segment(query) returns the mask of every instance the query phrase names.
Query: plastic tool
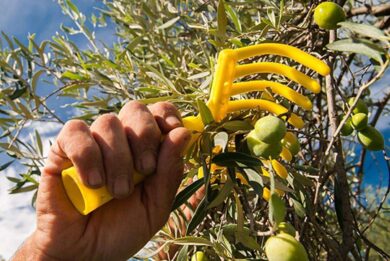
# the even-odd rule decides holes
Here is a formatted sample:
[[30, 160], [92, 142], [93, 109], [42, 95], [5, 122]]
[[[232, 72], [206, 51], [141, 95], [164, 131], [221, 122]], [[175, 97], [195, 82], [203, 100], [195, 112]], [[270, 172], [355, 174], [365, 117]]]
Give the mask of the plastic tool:
[[[268, 111], [276, 115], [284, 114], [290, 111], [281, 105], [269, 100], [260, 99], [238, 100], [231, 100], [231, 96], [246, 92], [257, 91], [262, 91], [266, 88], [270, 88], [272, 92], [284, 97], [302, 108], [309, 111], [312, 107], [310, 99], [285, 85], [276, 82], [264, 80], [259, 80], [234, 83], [234, 81], [239, 78], [250, 74], [261, 73], [272, 73], [282, 75], [291, 80], [299, 84], [308, 90], [314, 93], [319, 93], [321, 89], [320, 84], [315, 80], [301, 72], [293, 68], [283, 64], [271, 62], [262, 62], [239, 65], [238, 61], [251, 57], [265, 55], [276, 55], [289, 58], [315, 71], [324, 76], [330, 73], [330, 68], [322, 61], [294, 47], [288, 45], [272, 43], [266, 43], [235, 49], [225, 49], [220, 52], [211, 90], [207, 104], [215, 120], [218, 122], [225, 118], [229, 112], [256, 108], [260, 110]], [[105, 186], [96, 190], [89, 188], [83, 184], [79, 176], [75, 167], [71, 167], [62, 172], [63, 183], [69, 198], [75, 207], [81, 214], [86, 215], [112, 199], [112, 197]], [[195, 142], [204, 128], [202, 121], [199, 115], [197, 116], [190, 116], [183, 119], [183, 125], [194, 133], [191, 142]], [[305, 125], [303, 121], [297, 114], [291, 113], [287, 121], [296, 128], [301, 128]], [[135, 172], [134, 180], [136, 184], [140, 183], [145, 177], [147, 177]]]

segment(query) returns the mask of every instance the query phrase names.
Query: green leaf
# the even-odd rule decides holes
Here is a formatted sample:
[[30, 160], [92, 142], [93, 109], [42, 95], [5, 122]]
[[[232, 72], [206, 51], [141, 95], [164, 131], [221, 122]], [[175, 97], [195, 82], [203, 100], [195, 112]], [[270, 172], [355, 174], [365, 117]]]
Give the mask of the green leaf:
[[162, 30], [170, 27], [175, 24], [179, 19], [180, 21], [180, 16], [176, 17], [166, 22], [162, 25], [157, 28], [157, 29]]
[[237, 31], [237, 32], [242, 33], [242, 27], [241, 22], [238, 16], [236, 10], [235, 12], [234, 8], [227, 4], [225, 7], [233, 23], [234, 24]]
[[38, 185], [34, 185], [36, 184], [32, 185], [31, 185], [19, 188], [13, 189], [11, 190], [10, 194], [13, 194], [27, 192], [32, 191], [38, 188]]
[[75, 4], [73, 4], [71, 0], [66, 0], [66, 2], [69, 7], [74, 13], [75, 15], [79, 15], [80, 11], [79, 10]]
[[272, 194], [269, 201], [270, 211], [270, 219], [274, 221], [276, 225], [284, 221], [286, 214], [286, 209], [284, 201], [281, 199], [277, 193], [272, 193]]
[[188, 245], [186, 245], [182, 247], [179, 252], [177, 258], [177, 260], [187, 260], [188, 252]]
[[22, 96], [27, 90], [28, 89], [24, 87], [22, 88], [17, 89], [8, 97], [12, 100], [14, 100]]
[[226, 182], [224, 186], [219, 192], [215, 199], [207, 206], [207, 209], [210, 209], [215, 207], [218, 206], [223, 203], [225, 199], [229, 196], [232, 191], [234, 186], [234, 182], [229, 178]]
[[224, 0], [219, 0], [218, 4], [217, 13], [217, 20], [218, 36], [223, 39], [226, 37], [227, 22], [227, 18], [225, 9], [225, 5]]
[[82, 80], [86, 79], [85, 77], [79, 74], [71, 72], [72, 71], [67, 71], [62, 74], [61, 78], [66, 78], [72, 80]]
[[237, 241], [238, 241], [243, 244], [246, 248], [253, 250], [261, 250], [261, 247], [254, 237], [250, 236], [249, 231], [249, 229], [244, 227], [244, 230], [240, 231], [242, 232], [236, 231], [236, 235]]
[[41, 137], [39, 133], [38, 134], [37, 130], [35, 130], [35, 133], [37, 145], [39, 152], [42, 157], [43, 154], [43, 147]]
[[197, 102], [198, 109], [201, 116], [202, 121], [205, 126], [215, 121], [214, 120], [212, 113], [208, 107], [202, 100], [198, 99]]
[[10, 181], [16, 183], [22, 182], [21, 181], [21, 179], [13, 177], [11, 177], [7, 176], [6, 178]]
[[301, 184], [305, 186], [314, 186], [314, 183], [309, 179], [305, 176], [298, 173], [294, 171], [290, 171], [290, 172], [295, 180], [299, 182]]
[[174, 243], [180, 245], [191, 245], [189, 246], [198, 245], [209, 246], [213, 246], [213, 245], [208, 239], [200, 237], [188, 236], [184, 236], [186, 237], [178, 238], [171, 241]]
[[382, 40], [389, 40], [390, 38], [385, 36], [384, 32], [372, 25], [366, 24], [361, 24], [348, 21], [344, 22], [337, 23], [343, 28], [345, 28], [355, 33], [375, 39]]
[[291, 198], [293, 202], [293, 206], [296, 214], [300, 217], [302, 218], [305, 217], [306, 213], [304, 208], [300, 202], [292, 198]]
[[3, 171], [4, 170], [11, 165], [14, 161], [15, 160], [12, 160], [2, 165], [0, 165], [0, 171]]
[[375, 60], [381, 64], [383, 64], [383, 59], [382, 61], [381, 53], [377, 50], [367, 45], [367, 43], [358, 40], [346, 39], [342, 39], [344, 40], [339, 40], [329, 44], [326, 47], [329, 49], [337, 51], [346, 52], [358, 53], [359, 54], [365, 55]]
[[263, 191], [264, 183], [261, 175], [259, 175], [259, 173], [254, 170], [246, 168], [244, 171], [248, 178], [248, 181], [251, 186], [254, 190], [258, 196], [262, 197], [263, 193]]
[[173, 211], [179, 207], [183, 204], [204, 184], [204, 179], [199, 179], [192, 183], [180, 192], [177, 195], [173, 204], [172, 210], [170, 211]]
[[206, 216], [207, 212], [206, 209], [207, 208], [206, 204], [207, 200], [206, 197], [204, 197], [199, 204], [196, 210], [195, 211], [193, 216], [187, 227], [187, 232], [186, 230], [187, 235], [192, 233], [192, 232], [203, 220]]
[[253, 126], [249, 123], [247, 121], [241, 120], [232, 120], [234, 121], [229, 121], [223, 124], [222, 127], [227, 130], [230, 131], [239, 131], [252, 130], [253, 128]]
[[262, 165], [261, 161], [259, 159], [247, 154], [242, 153], [238, 152], [226, 152], [217, 155], [213, 157], [212, 162], [220, 166], [231, 167], [248, 167], [246, 168], [254, 167], [258, 167]]

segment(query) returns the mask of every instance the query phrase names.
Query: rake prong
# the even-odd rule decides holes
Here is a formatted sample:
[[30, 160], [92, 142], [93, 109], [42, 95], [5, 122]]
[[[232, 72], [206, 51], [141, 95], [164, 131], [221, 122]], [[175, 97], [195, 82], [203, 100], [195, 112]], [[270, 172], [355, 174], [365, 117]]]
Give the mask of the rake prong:
[[268, 87], [271, 88], [272, 92], [284, 97], [294, 103], [306, 110], [312, 109], [312, 104], [309, 98], [299, 93], [285, 85], [275, 82], [264, 80], [258, 80], [254, 81], [250, 81], [234, 83], [232, 87], [231, 94], [232, 95], [248, 92], [257, 91], [261, 91]]
[[263, 62], [259, 63], [256, 63], [240, 65], [236, 66], [236, 70], [235, 79], [247, 75], [257, 73], [274, 73], [286, 76], [288, 78], [298, 83], [303, 86], [307, 89], [315, 93], [319, 93], [321, 88], [318, 82], [310, 77], [295, 69], [286, 65], [270, 62]]
[[[277, 115], [288, 113], [289, 111], [288, 109], [282, 106], [271, 101], [259, 99], [250, 99], [248, 100], [241, 100], [229, 101], [228, 104], [228, 112], [232, 112], [237, 111], [248, 109], [252, 109], [259, 108], [257, 109], [268, 111]], [[288, 117], [288, 122], [295, 127], [299, 129], [303, 128], [304, 127], [304, 123], [302, 119], [300, 117], [293, 113], [291, 113], [289, 119]]]
[[260, 44], [241, 48], [235, 50], [237, 54], [237, 59], [240, 60], [255, 56], [268, 55], [277, 55], [287, 57], [292, 59], [300, 63], [324, 76], [330, 74], [330, 69], [327, 64], [311, 55], [295, 47], [283, 44], [269, 43]]

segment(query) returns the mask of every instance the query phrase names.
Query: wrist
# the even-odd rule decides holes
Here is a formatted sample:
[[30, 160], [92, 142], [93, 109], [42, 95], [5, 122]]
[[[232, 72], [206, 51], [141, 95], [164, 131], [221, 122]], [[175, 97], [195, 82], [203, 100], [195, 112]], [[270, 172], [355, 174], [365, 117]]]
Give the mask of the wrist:
[[11, 259], [11, 261], [25, 261], [29, 260], [40, 261], [51, 261], [58, 260], [58, 259], [51, 257], [44, 252], [46, 251], [42, 250], [37, 244], [35, 231], [32, 235], [27, 238], [16, 252], [15, 254]]

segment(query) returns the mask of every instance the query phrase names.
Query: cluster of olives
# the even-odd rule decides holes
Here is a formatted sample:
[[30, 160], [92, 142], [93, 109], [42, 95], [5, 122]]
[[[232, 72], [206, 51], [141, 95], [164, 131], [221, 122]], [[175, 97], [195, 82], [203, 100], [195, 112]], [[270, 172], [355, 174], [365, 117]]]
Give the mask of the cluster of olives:
[[247, 143], [250, 150], [254, 155], [258, 157], [269, 158], [277, 158], [282, 151], [282, 144], [281, 139], [285, 136], [286, 132], [286, 127], [284, 121], [272, 115], [269, 115], [258, 120], [255, 124], [255, 128], [248, 134], [247, 139]]
[[[364, 148], [375, 151], [384, 149], [384, 139], [381, 133], [374, 127], [368, 124], [368, 108], [366, 104], [363, 100], [359, 99], [356, 106], [352, 112], [352, 117], [348, 118], [341, 130], [341, 135], [348, 136], [352, 134], [354, 130], [356, 130], [358, 139]], [[350, 106], [354, 103], [354, 98], [350, 98], [348, 101], [348, 105]]]
[[300, 145], [296, 135], [290, 132], [286, 132], [285, 122], [279, 118], [271, 115], [267, 116], [259, 119], [255, 124], [254, 128], [247, 136], [247, 143], [249, 148], [253, 155], [267, 159], [275, 159], [279, 156], [283, 149], [283, 145], [290, 152], [292, 156], [297, 154], [300, 149]]

